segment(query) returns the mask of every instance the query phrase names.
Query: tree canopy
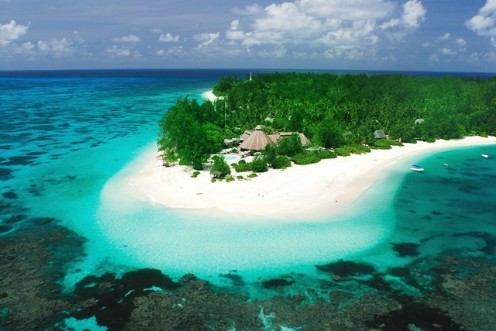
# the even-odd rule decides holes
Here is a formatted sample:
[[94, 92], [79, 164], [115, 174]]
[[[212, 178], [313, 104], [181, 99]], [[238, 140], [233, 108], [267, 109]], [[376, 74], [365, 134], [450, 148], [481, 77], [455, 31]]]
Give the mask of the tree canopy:
[[200, 104], [196, 101], [182, 98], [166, 112], [160, 124], [159, 148], [172, 158], [177, 157], [184, 163], [199, 167], [210, 154], [218, 152], [222, 147], [223, 139], [237, 137], [245, 130], [263, 124], [271, 131], [296, 131], [304, 133], [314, 144], [329, 148], [335, 148], [360, 144], [374, 144], [374, 130], [383, 130], [391, 138], [407, 142], [419, 139], [429, 140], [458, 138], [467, 135], [484, 135], [496, 133], [496, 77], [485, 80], [476, 78], [409, 76], [396, 74], [378, 75], [352, 74], [273, 73], [255, 75], [252, 80], [240, 80], [233, 77], [222, 77], [213, 92], [224, 97], [214, 102], [205, 101]]

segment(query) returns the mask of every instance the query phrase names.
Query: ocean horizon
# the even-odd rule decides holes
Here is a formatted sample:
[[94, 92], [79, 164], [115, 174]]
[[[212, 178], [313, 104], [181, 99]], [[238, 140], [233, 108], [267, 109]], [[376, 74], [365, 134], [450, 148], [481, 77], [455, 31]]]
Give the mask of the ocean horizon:
[[[490, 320], [496, 313], [476, 314], [478, 307], [495, 305], [494, 295], [470, 292], [477, 286], [489, 292], [494, 289], [490, 278], [481, 278], [482, 272], [491, 272], [495, 269], [496, 225], [496, 158], [482, 159], [481, 152], [496, 156], [496, 146], [477, 146], [454, 149], [428, 155], [418, 161], [429, 170], [424, 173], [393, 172], [367, 192], [351, 212], [338, 222], [260, 223], [228, 224], [171, 209], [118, 196], [123, 172], [139, 170], [137, 162], [157, 139], [159, 118], [180, 98], [186, 96], [199, 100], [223, 75], [245, 78], [250, 74], [293, 71], [299, 72], [369, 74], [392, 73], [405, 75], [439, 77], [448, 75], [490, 80], [494, 73], [458, 73], [390, 71], [230, 69], [134, 69], [130, 70], [92, 70], [0, 71], [0, 206], [2, 213], [0, 224], [0, 250], [13, 255], [0, 268], [5, 282], [0, 294], [0, 328], [11, 329], [16, 309], [32, 298], [22, 290], [35, 288], [38, 281], [25, 276], [48, 277], [46, 283], [53, 291], [44, 298], [49, 301], [73, 296], [75, 302], [97, 297], [105, 287], [126, 289], [112, 294], [112, 304], [77, 309], [68, 305], [42, 318], [37, 326], [62, 328], [117, 329], [132, 318], [130, 301], [152, 292], [164, 295], [187, 288], [188, 301], [207, 290], [210, 301], [220, 302], [212, 314], [225, 315], [227, 310], [257, 311], [260, 329], [271, 330], [278, 326], [293, 330], [316, 316], [311, 310], [291, 316], [302, 303], [343, 316], [350, 308], [376, 306], [357, 314], [373, 328], [397, 316], [407, 316], [411, 324], [425, 327], [420, 316], [416, 320], [408, 309], [415, 309], [449, 329], [491, 330]], [[450, 304], [448, 297], [471, 302], [473, 319], [460, 317], [467, 306]], [[208, 283], [195, 283], [202, 291], [189, 288], [191, 274]], [[231, 297], [229, 308], [221, 308], [221, 294]], [[261, 306], [272, 307], [278, 313], [258, 312]], [[188, 304], [177, 298], [176, 308]], [[31, 261], [17, 269], [20, 260]], [[124, 322], [114, 316], [126, 316]]]
[[487, 79], [496, 76], [496, 71], [488, 71], [484, 72], [480, 71], [448, 71], [416, 70], [397, 70], [381, 69], [377, 70], [343, 69], [320, 69], [290, 68], [280, 68], [276, 69], [270, 68], [157, 68], [109, 69], [95, 69], [89, 68], [87, 69], [32, 69], [0, 70], [0, 77], [14, 77], [41, 76], [45, 75], [50, 76], [58, 75], [69, 76], [75, 75], [86, 76], [94, 76], [111, 75], [124, 76], [128, 75], [137, 76], [158, 75], [162, 74], [179, 73], [184, 76], [187, 73], [198, 75], [204, 73], [210, 76], [220, 74], [224, 76], [232, 75], [236, 77], [244, 78], [246, 74], [270, 73], [277, 72], [316, 73], [345, 74], [368, 74], [372, 75], [391, 74], [395, 74], [411, 76], [441, 77], [445, 76], [482, 78]]

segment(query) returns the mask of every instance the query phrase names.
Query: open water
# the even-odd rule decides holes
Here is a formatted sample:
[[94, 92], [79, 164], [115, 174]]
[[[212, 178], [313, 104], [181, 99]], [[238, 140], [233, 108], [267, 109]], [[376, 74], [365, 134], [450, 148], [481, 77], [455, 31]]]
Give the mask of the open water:
[[[259, 282], [279, 277], [304, 279], [302, 287], [327, 277], [332, 263], [347, 261], [366, 266], [385, 276], [395, 289], [411, 295], [419, 295], [419, 289], [401, 278], [397, 271], [433, 258], [448, 251], [463, 255], [494, 258], [496, 242], [496, 146], [464, 148], [448, 151], [418, 161], [427, 169], [424, 173], [409, 173], [406, 164], [398, 164], [384, 180], [366, 193], [354, 210], [337, 221], [290, 223], [269, 220], [265, 223], [230, 223], [212, 219], [200, 219], [194, 215], [168, 209], [150, 202], [134, 201], [116, 195], [111, 186], [121, 185], [118, 173], [140, 169], [134, 160], [148, 149], [157, 137], [159, 119], [177, 99], [186, 95], [199, 99], [221, 76], [233, 75], [243, 79], [250, 73], [246, 70], [149, 70], [143, 71], [0, 72], [0, 237], [14, 233], [29, 218], [55, 218], [63, 225], [87, 239], [84, 247], [86, 255], [69, 264], [63, 284], [68, 291], [88, 274], [100, 275], [108, 271], [121, 273], [138, 268], [157, 268], [176, 279], [190, 272], [221, 287], [231, 287], [236, 276], [243, 280], [243, 286], [236, 289], [254, 298], [263, 298], [274, 294], [261, 287]], [[481, 156], [482, 151], [495, 156], [484, 160]]]

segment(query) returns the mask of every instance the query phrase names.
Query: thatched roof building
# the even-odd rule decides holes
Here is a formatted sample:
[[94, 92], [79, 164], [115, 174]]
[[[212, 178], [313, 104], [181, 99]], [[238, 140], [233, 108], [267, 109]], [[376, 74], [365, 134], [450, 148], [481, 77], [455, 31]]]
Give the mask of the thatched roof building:
[[267, 145], [273, 141], [270, 138], [263, 130], [263, 126], [259, 125], [255, 129], [239, 146], [241, 150], [245, 150], [260, 151], [264, 150]]
[[[283, 132], [275, 134], [268, 135], [263, 131], [264, 127], [262, 125], [258, 125], [254, 130], [246, 130], [240, 138], [242, 142], [240, 146], [239, 146], [241, 150], [245, 150], [260, 151], [264, 150], [267, 145], [271, 143], [277, 143], [281, 139], [292, 136], [296, 132]], [[300, 139], [302, 146], [306, 146], [310, 144], [310, 140], [302, 133], [297, 133]]]
[[310, 140], [302, 133], [292, 132], [281, 132], [279, 133], [274, 135], [270, 135], [271, 138], [275, 143], [281, 139], [288, 137], [290, 137], [294, 134], [296, 133], [299, 136], [302, 146], [306, 146], [310, 144]]

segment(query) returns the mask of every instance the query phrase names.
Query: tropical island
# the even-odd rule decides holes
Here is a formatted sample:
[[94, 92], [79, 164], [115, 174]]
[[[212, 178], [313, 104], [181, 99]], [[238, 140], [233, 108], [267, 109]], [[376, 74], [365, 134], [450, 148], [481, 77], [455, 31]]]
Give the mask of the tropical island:
[[316, 219], [346, 209], [374, 183], [397, 169], [399, 163], [402, 172], [407, 171], [406, 162], [415, 162], [417, 157], [455, 147], [496, 144], [496, 97], [493, 92], [496, 88], [496, 79], [482, 80], [476, 78], [403, 76], [399, 75], [354, 75], [276, 73], [256, 75], [243, 80], [230, 77], [222, 78], [214, 88], [215, 98], [199, 103], [186, 97], [181, 99], [162, 117], [158, 142], [160, 157], [156, 158], [156, 147], [149, 149], [147, 158], [151, 161], [145, 165], [139, 175], [128, 182], [146, 194], [147, 198], [172, 208], [218, 211], [231, 216], [247, 214], [253, 218]]
[[[373, 149], [387, 149], [407, 143], [415, 143], [419, 140], [433, 142], [437, 139], [457, 139], [467, 136], [487, 136], [496, 132], [496, 78], [484, 81], [474, 78], [444, 77], [440, 78], [393, 75], [343, 75], [303, 73], [273, 73], [257, 75], [244, 80], [228, 77], [222, 78], [212, 90], [215, 97], [200, 104], [195, 100], [181, 99], [163, 116], [160, 126], [159, 150], [163, 151], [164, 164], [168, 165], [176, 163], [192, 166], [195, 170], [203, 170], [212, 155], [230, 152], [255, 155], [252, 163], [243, 162], [233, 165], [238, 172], [246, 171], [263, 172], [269, 168], [282, 169], [295, 164], [315, 163], [323, 159], [366, 153]], [[222, 177], [230, 175], [223, 158], [214, 157], [212, 171]]]

